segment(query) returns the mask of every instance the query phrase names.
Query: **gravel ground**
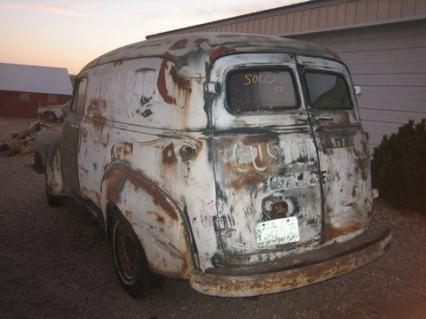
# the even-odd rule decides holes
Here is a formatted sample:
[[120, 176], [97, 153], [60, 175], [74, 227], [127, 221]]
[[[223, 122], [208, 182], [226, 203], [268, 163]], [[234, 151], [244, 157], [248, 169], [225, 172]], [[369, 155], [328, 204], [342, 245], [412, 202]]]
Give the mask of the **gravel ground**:
[[[23, 156], [10, 158], [0, 157], [0, 224], [2, 228], [0, 232], [0, 318], [143, 318], [152, 319], [175, 318], [342, 318], [409, 318], [426, 319], [426, 216], [390, 209], [381, 199], [375, 203], [374, 218], [377, 223], [388, 225], [393, 231], [393, 243], [389, 252], [373, 264], [344, 276], [318, 284], [284, 293], [243, 299], [217, 298], [202, 295], [191, 289], [186, 281], [166, 280], [165, 285], [143, 300], [132, 299], [121, 288], [114, 274], [109, 244], [96, 220], [84, 209], [69, 201], [61, 208], [51, 208], [45, 203], [43, 176], [35, 173], [31, 167], [31, 159]], [[24, 127], [29, 121], [0, 118], [0, 141], [5, 140], [10, 133]]]

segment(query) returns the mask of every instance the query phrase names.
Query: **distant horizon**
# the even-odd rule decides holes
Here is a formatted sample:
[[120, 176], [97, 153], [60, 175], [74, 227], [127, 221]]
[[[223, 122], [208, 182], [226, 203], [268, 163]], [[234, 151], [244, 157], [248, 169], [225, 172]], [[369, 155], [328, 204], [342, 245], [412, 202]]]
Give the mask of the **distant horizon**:
[[306, 0], [255, 0], [251, 1], [237, 0], [217, 0], [213, 3], [203, 4], [194, 0], [187, 0], [178, 2], [160, 1], [153, 2], [125, 0], [127, 1], [99, 0], [86, 1], [48, 0], [18, 0], [14, 1], [0, 0], [0, 28], [8, 31], [0, 34], [0, 39], [2, 46], [0, 53], [0, 63], [18, 64], [36, 66], [66, 68], [70, 75], [77, 75], [85, 65], [100, 56], [119, 47], [144, 40], [147, 35], [164, 32], [265, 10], [308, 1]]

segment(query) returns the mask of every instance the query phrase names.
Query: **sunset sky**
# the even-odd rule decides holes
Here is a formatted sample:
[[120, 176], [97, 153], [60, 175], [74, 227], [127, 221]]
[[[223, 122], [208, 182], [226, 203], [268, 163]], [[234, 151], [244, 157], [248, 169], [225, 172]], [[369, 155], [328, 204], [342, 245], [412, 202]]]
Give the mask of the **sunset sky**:
[[83, 66], [98, 56], [118, 47], [134, 42], [144, 40], [146, 35], [206, 22], [304, 1], [302, 0], [223, 0], [207, 1], [185, 0], [176, 1], [156, 0], [134, 0], [120, 1], [106, 0], [68, 1], [62, 0], [52, 1], [10, 1], [0, 0], [0, 62], [63, 67], [67, 68], [72, 75], [78, 73]]

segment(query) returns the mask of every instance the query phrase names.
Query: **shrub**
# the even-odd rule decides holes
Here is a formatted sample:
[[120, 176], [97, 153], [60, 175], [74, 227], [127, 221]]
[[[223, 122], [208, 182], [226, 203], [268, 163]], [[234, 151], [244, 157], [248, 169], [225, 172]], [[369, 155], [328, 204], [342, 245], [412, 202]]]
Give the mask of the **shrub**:
[[372, 162], [372, 170], [373, 186], [379, 189], [380, 194], [388, 203], [397, 208], [406, 208], [415, 210], [426, 214], [426, 122], [424, 118], [418, 124], [411, 121], [399, 128], [398, 133], [393, 134], [389, 137], [385, 136], [379, 146], [374, 149], [374, 158]]

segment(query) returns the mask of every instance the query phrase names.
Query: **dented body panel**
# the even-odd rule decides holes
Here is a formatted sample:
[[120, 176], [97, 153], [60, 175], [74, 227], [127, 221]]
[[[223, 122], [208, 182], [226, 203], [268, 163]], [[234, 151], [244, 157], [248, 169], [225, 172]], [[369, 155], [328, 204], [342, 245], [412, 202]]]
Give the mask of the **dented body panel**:
[[[65, 120], [62, 141], [42, 152], [49, 154], [46, 164], [48, 180], [52, 194], [73, 196], [97, 212], [108, 225], [111, 212], [118, 210], [128, 220], [139, 239], [153, 271], [171, 278], [188, 279], [197, 290], [214, 295], [245, 296], [279, 291], [321, 280], [301, 280], [286, 271], [286, 289], [257, 287], [250, 292], [250, 285], [231, 287], [235, 274], [245, 281], [256, 277], [257, 266], [321, 251], [332, 260], [335, 256], [329, 252], [341, 243], [351, 242], [367, 232], [372, 200], [368, 150], [360, 122], [354, 94], [348, 70], [334, 54], [320, 47], [297, 41], [273, 37], [221, 34], [191, 34], [141, 42], [111, 52], [95, 60], [83, 69], [78, 78], [71, 111]], [[311, 105], [304, 73], [310, 70], [332, 72], [346, 81], [353, 107], [342, 110], [314, 110]], [[233, 111], [229, 101], [230, 76], [242, 71], [243, 87], [252, 85], [256, 89], [272, 85], [272, 96], [288, 98], [290, 107], [276, 111], [260, 108], [255, 112]], [[354, 254], [345, 271], [324, 270], [328, 278], [361, 266], [379, 256], [390, 238], [385, 233], [380, 239], [369, 237], [375, 253], [359, 262]], [[260, 91], [251, 97], [241, 95], [242, 99], [270, 99]], [[221, 289], [211, 288], [212, 280], [227, 282]], [[254, 273], [238, 273], [246, 267], [253, 267]], [[222, 277], [212, 277], [214, 272]], [[279, 77], [281, 85], [275, 83]]]

